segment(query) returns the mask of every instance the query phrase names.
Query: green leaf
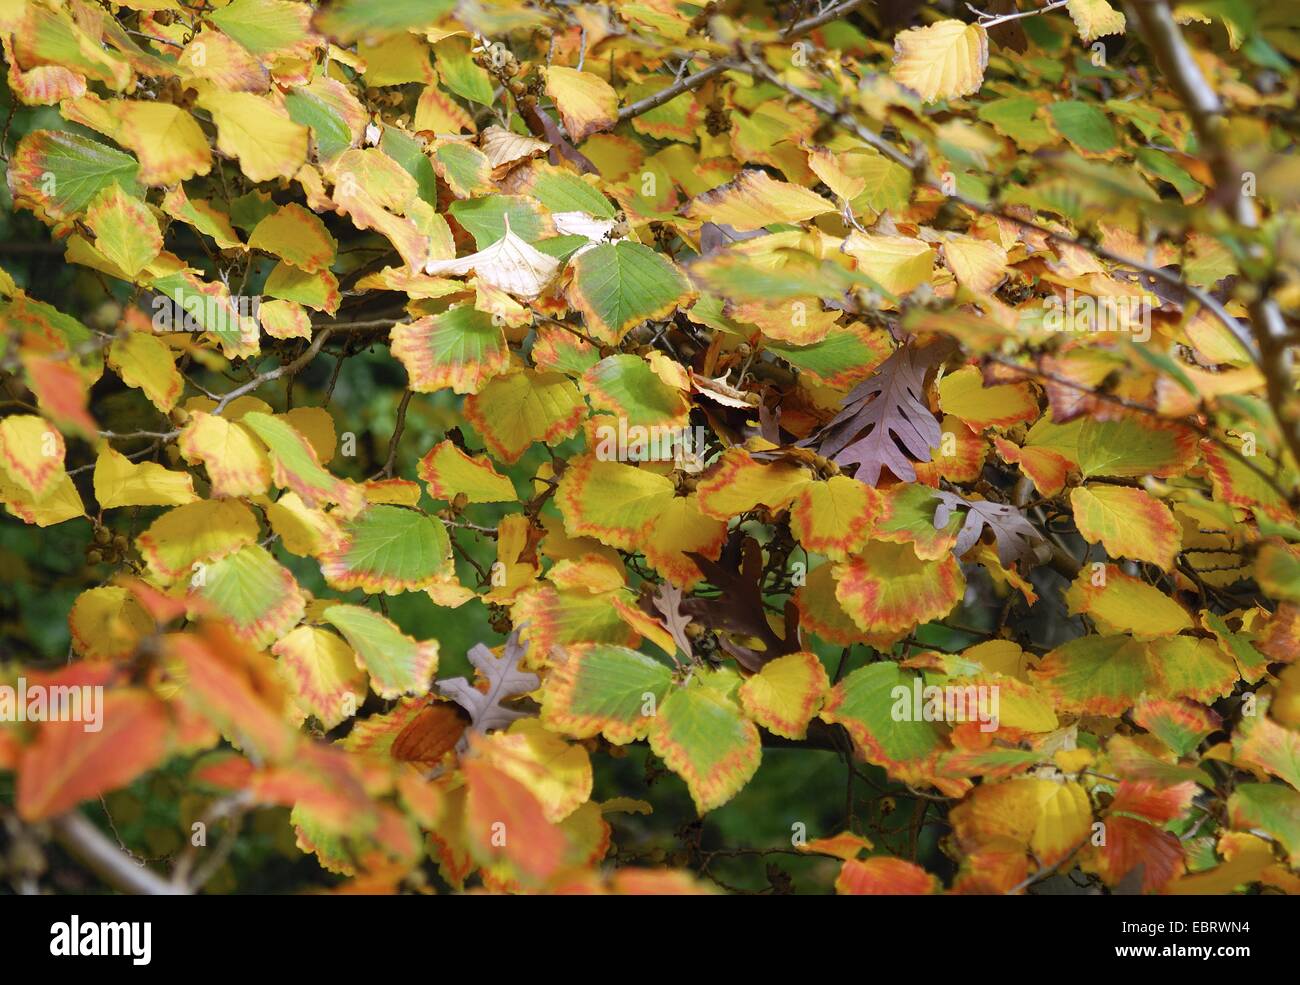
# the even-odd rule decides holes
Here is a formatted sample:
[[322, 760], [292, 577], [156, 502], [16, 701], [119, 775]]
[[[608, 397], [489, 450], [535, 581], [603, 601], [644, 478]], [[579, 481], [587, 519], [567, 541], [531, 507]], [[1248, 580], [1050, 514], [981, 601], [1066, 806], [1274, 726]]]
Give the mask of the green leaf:
[[1300, 863], [1300, 792], [1280, 784], [1240, 784], [1228, 801], [1229, 814], [1234, 827], [1242, 830], [1261, 829], [1276, 838], [1286, 850], [1293, 867]]
[[763, 346], [823, 384], [839, 389], [846, 389], [852, 384], [867, 378], [871, 373], [892, 351], [890, 340], [886, 332], [859, 330], [851, 327], [846, 330], [835, 330], [820, 342], [805, 346], [797, 346], [771, 340], [764, 340]]
[[311, 11], [304, 11], [300, 4], [276, 0], [233, 0], [229, 4], [208, 14], [206, 18], [254, 55], [270, 55], [294, 46], [308, 37], [307, 26]]
[[595, 644], [566, 647], [563, 662], [558, 657], [545, 685], [542, 714], [545, 725], [577, 738], [588, 738], [601, 733], [614, 744], [625, 744], [648, 734], [653, 723], [655, 710], [671, 683], [671, 673], [668, 667], [650, 657], [622, 646]]
[[603, 359], [584, 374], [581, 387], [595, 409], [608, 412], [626, 419], [628, 426], [679, 426], [684, 424], [689, 407], [681, 391], [667, 385], [642, 357], [631, 354], [615, 354]]
[[413, 510], [391, 505], [374, 505], [343, 527], [344, 542], [321, 557], [321, 569], [328, 583], [341, 591], [359, 588], [368, 594], [384, 593], [391, 594], [427, 588], [451, 570], [451, 547], [445, 527], [440, 521]]
[[430, 26], [435, 24], [456, 5], [456, 0], [383, 0], [382, 4], [369, 0], [336, 0], [317, 14], [315, 26], [337, 43], [346, 44], [361, 37], [381, 36]]
[[598, 218], [613, 219], [617, 211], [601, 192], [577, 175], [567, 172], [546, 171], [539, 174], [529, 189], [530, 193], [553, 213], [580, 211]]
[[419, 319], [413, 322], [395, 325], [392, 331], [392, 354], [404, 365], [409, 377], [409, 388], [417, 392], [432, 392], [451, 386], [456, 393], [477, 393], [488, 380], [506, 371], [509, 365], [509, 353], [501, 327], [494, 323], [491, 315], [465, 304], [450, 308], [444, 313]]
[[491, 107], [494, 101], [493, 85], [490, 77], [485, 70], [472, 60], [468, 42], [458, 37], [449, 37], [439, 42], [435, 47], [435, 66], [444, 85], [454, 93], [470, 101]]
[[[892, 776], [902, 780], [918, 779], [931, 770], [938, 757], [947, 750], [946, 727], [940, 723], [914, 719], [912, 694], [920, 675], [902, 669], [892, 662], [879, 662], [858, 669], [833, 688], [820, 717], [830, 723], [843, 725], [868, 761], [884, 766]], [[895, 717], [894, 710], [900, 699], [906, 700], [909, 714]]]
[[390, 620], [379, 614], [357, 605], [336, 605], [324, 610], [322, 617], [341, 632], [357, 655], [359, 665], [370, 675], [372, 687], [381, 698], [394, 699], [404, 694], [421, 695], [428, 693], [438, 662], [438, 642], [434, 640], [419, 642], [406, 635]]
[[392, 127], [385, 127], [379, 148], [407, 172], [416, 181], [419, 198], [435, 208], [438, 204], [437, 177], [432, 164], [419, 143], [411, 136]]
[[9, 173], [9, 182], [15, 198], [30, 201], [54, 219], [66, 219], [82, 212], [100, 191], [115, 183], [132, 195], [141, 194], [137, 180], [139, 165], [133, 157], [90, 138], [70, 132], [39, 130], [26, 135], [13, 153]]
[[554, 228], [536, 200], [524, 196], [510, 195], [493, 195], [485, 198], [457, 200], [448, 207], [449, 214], [474, 237], [477, 247], [481, 250], [499, 241], [506, 234], [506, 218], [508, 215], [510, 228], [515, 235], [534, 245], [542, 238], [554, 235]]
[[584, 252], [573, 262], [572, 300], [585, 316], [591, 334], [610, 345], [617, 344], [628, 331], [648, 320], [666, 316], [691, 296], [691, 288], [684, 274], [666, 258], [648, 247], [625, 240], [617, 243], [598, 246]]
[[283, 636], [299, 622], [304, 614], [306, 600], [291, 573], [277, 562], [265, 549], [257, 545], [249, 545], [219, 560], [209, 563], [195, 576], [196, 586], [195, 593], [229, 621], [236, 635], [258, 648], [264, 648]]
[[491, 164], [486, 155], [468, 142], [446, 141], [438, 144], [434, 152], [440, 171], [454, 194], [460, 199], [476, 195], [490, 194], [495, 188], [491, 178]]
[[346, 123], [334, 108], [313, 93], [303, 88], [295, 88], [285, 95], [285, 105], [293, 122], [309, 127], [312, 131], [320, 158], [325, 159], [333, 158], [351, 146], [351, 133]]
[[981, 106], [977, 112], [979, 118], [993, 126], [997, 132], [1012, 139], [1020, 149], [1030, 152], [1053, 142], [1053, 136], [1047, 124], [1036, 115], [1042, 104], [1029, 97], [1013, 97], [994, 100]]
[[1047, 108], [1052, 123], [1058, 132], [1079, 150], [1086, 153], [1105, 154], [1117, 146], [1118, 138], [1112, 123], [1102, 110], [1094, 104], [1071, 100], [1052, 103]]
[[697, 673], [690, 683], [672, 690], [661, 704], [649, 737], [651, 749], [685, 781], [698, 812], [703, 814], [724, 804], [743, 788], [757, 770], [761, 757], [761, 745], [757, 727], [744, 716], [735, 699], [722, 692], [727, 680], [738, 677], [731, 671]]
[[332, 475], [320, 466], [313, 448], [304, 436], [285, 420], [260, 412], [253, 411], [244, 415], [240, 422], [253, 431], [267, 446], [271, 453], [274, 483], [298, 493], [310, 507], [325, 502], [338, 504], [344, 516], [354, 516], [364, 506], [364, 498], [359, 489]]

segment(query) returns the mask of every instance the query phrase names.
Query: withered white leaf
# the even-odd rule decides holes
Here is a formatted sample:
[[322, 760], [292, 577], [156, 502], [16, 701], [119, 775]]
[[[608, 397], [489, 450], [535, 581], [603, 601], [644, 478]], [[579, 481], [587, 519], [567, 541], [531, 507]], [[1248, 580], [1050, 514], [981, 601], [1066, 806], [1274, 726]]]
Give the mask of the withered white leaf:
[[547, 152], [551, 146], [548, 142], [532, 137], [517, 134], [498, 126], [490, 126], [483, 131], [479, 140], [479, 148], [487, 157], [492, 168], [493, 178], [499, 180], [517, 164]]
[[509, 216], [505, 216], [505, 234], [500, 240], [473, 254], [459, 259], [445, 260], [430, 260], [425, 267], [426, 274], [462, 276], [472, 273], [482, 282], [523, 300], [536, 299], [556, 277], [561, 265], [557, 259], [542, 253], [511, 231]]

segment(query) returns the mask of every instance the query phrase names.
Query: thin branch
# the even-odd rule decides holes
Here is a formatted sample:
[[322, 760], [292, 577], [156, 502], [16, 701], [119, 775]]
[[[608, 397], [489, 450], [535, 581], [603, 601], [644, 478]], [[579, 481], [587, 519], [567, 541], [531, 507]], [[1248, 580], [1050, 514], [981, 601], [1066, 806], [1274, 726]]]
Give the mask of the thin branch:
[[694, 90], [724, 72], [738, 67], [739, 63], [733, 59], [722, 59], [697, 73], [688, 76], [660, 91], [626, 106], [620, 109], [618, 118], [620, 123], [654, 109], [670, 101], [685, 92]]
[[[697, 73], [681, 78], [672, 85], [659, 92], [622, 108], [619, 112], [620, 123], [656, 108], [684, 93], [698, 88], [713, 78], [728, 70], [744, 68], [744, 61], [728, 58], [718, 61]], [[788, 40], [795, 39], [844, 16], [863, 4], [864, 0], [845, 0], [817, 15], [795, 23], [783, 33], [782, 38]]]
[[911, 171], [917, 167], [917, 162], [896, 148], [882, 137], [859, 123], [851, 114], [822, 98], [783, 81], [765, 62], [755, 57], [747, 63], [736, 66], [741, 70], [761, 77], [791, 95], [805, 102], [829, 117], [835, 122], [851, 130], [861, 139], [893, 161]]
[[59, 841], [74, 855], [110, 885], [122, 892], [147, 895], [187, 895], [187, 890], [182, 886], [178, 886], [144, 866], [138, 864], [118, 848], [90, 821], [80, 813], [72, 812], [55, 819], [52, 824]]
[[864, 0], [844, 0], [846, 1], [831, 7], [819, 14], [796, 23], [784, 33], [783, 37], [787, 39], [799, 37], [842, 17], [851, 12], [862, 4]]
[[967, 8], [978, 15], [980, 26], [989, 29], [1014, 20], [1035, 16], [1066, 6], [1069, 0], [1056, 0], [1042, 7], [1026, 11], [995, 15], [979, 11], [968, 3]]
[[391, 479], [395, 468], [400, 440], [405, 427], [408, 406], [413, 395], [411, 390], [407, 389], [404, 393], [397, 411], [395, 428], [391, 438], [385, 463], [379, 474]]

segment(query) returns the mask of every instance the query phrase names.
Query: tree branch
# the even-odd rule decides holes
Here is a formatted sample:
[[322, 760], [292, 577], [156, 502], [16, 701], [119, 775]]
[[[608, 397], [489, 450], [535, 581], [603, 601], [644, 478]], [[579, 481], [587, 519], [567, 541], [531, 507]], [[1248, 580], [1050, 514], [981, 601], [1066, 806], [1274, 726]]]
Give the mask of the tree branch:
[[[727, 58], [716, 62], [699, 72], [684, 77], [663, 90], [623, 107], [618, 113], [618, 121], [623, 122], [656, 108], [684, 93], [698, 88], [713, 78], [729, 70], [744, 69], [744, 62], [733, 58]], [[844, 0], [819, 14], [795, 23], [781, 35], [784, 40], [791, 40], [802, 36], [851, 12], [862, 4], [865, 0]]]
[[[1215, 184], [1213, 200], [1243, 229], [1257, 229], [1260, 221], [1253, 200], [1244, 193], [1241, 176], [1223, 132], [1228, 125], [1220, 99], [1198, 66], [1165, 0], [1139, 0], [1134, 5], [1143, 28], [1143, 38], [1154, 51], [1158, 65], [1187, 108], [1201, 147], [1206, 153]], [[1285, 443], [1295, 462], [1300, 465], [1300, 409], [1296, 408], [1287, 326], [1276, 301], [1271, 298], [1267, 284], [1260, 284], [1248, 305], [1254, 341], [1258, 348], [1260, 368], [1265, 378], [1269, 399]]]
[[57, 838], [69, 851], [110, 885], [124, 893], [150, 895], [187, 895], [186, 888], [175, 884], [134, 861], [117, 847], [90, 821], [79, 812], [71, 812], [55, 819], [52, 823]]

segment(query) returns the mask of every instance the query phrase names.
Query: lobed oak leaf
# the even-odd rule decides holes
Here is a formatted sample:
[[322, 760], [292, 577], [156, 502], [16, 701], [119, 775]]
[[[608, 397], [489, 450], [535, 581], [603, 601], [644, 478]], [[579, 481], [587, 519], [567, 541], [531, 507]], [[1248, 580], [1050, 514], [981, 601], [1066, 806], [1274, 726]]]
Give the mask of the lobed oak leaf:
[[843, 466], [857, 465], [856, 479], [868, 485], [878, 486], [881, 471], [886, 468], [898, 478], [911, 483], [916, 477], [912, 462], [904, 452], [921, 461], [928, 461], [931, 449], [939, 446], [942, 436], [939, 424], [925, 402], [925, 375], [931, 364], [942, 355], [938, 346], [920, 350], [909, 344], [901, 347], [877, 367], [872, 377], [855, 387], [844, 400], [843, 409], [813, 438], [802, 444], [815, 444], [821, 454]]
[[521, 641], [519, 630], [515, 630], [507, 640], [501, 656], [497, 657], [482, 643], [476, 644], [467, 653], [469, 661], [483, 677], [487, 688], [480, 690], [463, 677], [437, 681], [437, 690], [445, 697], [452, 699], [468, 712], [471, 718], [471, 725], [458, 748], [465, 749], [469, 732], [481, 734], [504, 728], [528, 713], [503, 706], [502, 702], [527, 694], [537, 689], [541, 683], [538, 675], [520, 670], [519, 665], [528, 648], [528, 643]]

